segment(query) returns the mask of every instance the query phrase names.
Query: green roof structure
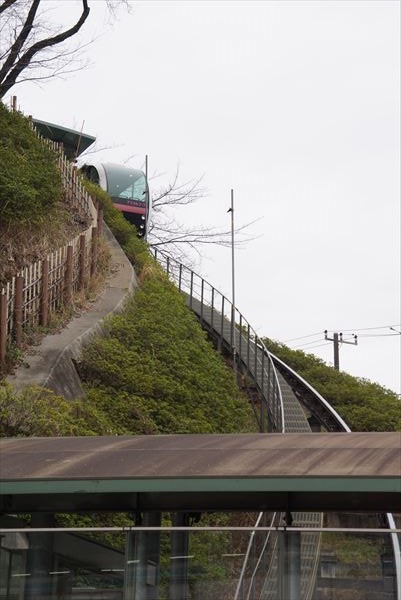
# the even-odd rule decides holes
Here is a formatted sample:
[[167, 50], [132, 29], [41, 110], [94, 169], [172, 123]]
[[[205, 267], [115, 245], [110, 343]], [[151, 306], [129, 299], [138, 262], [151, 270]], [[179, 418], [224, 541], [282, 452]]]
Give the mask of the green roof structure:
[[71, 160], [76, 158], [95, 142], [96, 138], [90, 135], [52, 123], [33, 118], [32, 121], [40, 134], [45, 138], [63, 144], [66, 156]]

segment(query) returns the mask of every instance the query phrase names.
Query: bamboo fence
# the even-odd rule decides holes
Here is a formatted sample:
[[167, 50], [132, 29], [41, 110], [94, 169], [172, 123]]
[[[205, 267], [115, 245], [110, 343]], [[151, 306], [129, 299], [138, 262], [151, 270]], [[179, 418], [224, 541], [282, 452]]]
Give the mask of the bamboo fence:
[[44, 259], [26, 266], [0, 290], [0, 370], [7, 361], [7, 353], [11, 347], [22, 348], [25, 331], [31, 331], [39, 327], [47, 327], [52, 316], [63, 307], [70, 304], [75, 293], [83, 292], [96, 272], [99, 235], [102, 229], [103, 217], [101, 208], [95, 205], [91, 197], [83, 187], [75, 166], [68, 161], [60, 144], [41, 138], [58, 155], [58, 166], [62, 179], [64, 194], [64, 200], [69, 209], [90, 223], [86, 230], [50, 254]]

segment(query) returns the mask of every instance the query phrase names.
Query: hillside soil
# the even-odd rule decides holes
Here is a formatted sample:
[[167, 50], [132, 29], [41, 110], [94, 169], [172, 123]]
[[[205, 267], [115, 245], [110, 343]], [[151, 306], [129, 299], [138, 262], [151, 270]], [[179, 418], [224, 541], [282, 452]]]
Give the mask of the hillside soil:
[[59, 204], [50, 212], [49, 217], [41, 226], [28, 224], [16, 224], [0, 223], [0, 287], [4, 285], [23, 268], [35, 262], [45, 258], [48, 254], [61, 247], [83, 231], [88, 227], [88, 220], [67, 210], [65, 204]]

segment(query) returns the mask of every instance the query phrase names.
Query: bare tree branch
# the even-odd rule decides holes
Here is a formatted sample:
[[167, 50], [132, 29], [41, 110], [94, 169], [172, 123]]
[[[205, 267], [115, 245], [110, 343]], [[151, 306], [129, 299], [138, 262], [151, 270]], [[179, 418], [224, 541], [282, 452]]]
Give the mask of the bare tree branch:
[[18, 56], [26, 41], [32, 29], [38, 8], [39, 8], [40, 0], [33, 0], [32, 4], [24, 24], [20, 32], [10, 50], [8, 56], [0, 70], [0, 82], [3, 82], [10, 70], [12, 66], [18, 62], [17, 60]]
[[79, 31], [89, 15], [90, 9], [88, 5], [88, 0], [82, 0], [82, 12], [80, 17], [76, 23], [70, 28], [56, 35], [38, 41], [34, 43], [19, 57], [21, 51], [33, 27], [36, 14], [41, 0], [33, 0], [32, 4], [24, 24], [12, 47], [8, 56], [0, 72], [0, 97], [3, 97], [16, 82], [22, 71], [27, 68], [36, 54], [44, 49], [58, 45], [73, 36]]
[[[51, 68], [55, 69], [52, 75], [57, 76], [75, 71], [84, 66], [70, 68], [72, 61], [76, 64], [81, 51], [87, 44], [78, 44], [74, 49], [67, 49], [64, 43], [80, 32], [90, 13], [89, 0], [81, 0], [81, 14], [72, 27], [58, 27], [53, 23], [47, 23], [43, 17], [46, 11], [40, 12], [40, 7], [45, 6], [46, 0], [0, 0], [0, 99], [15, 85], [23, 81], [35, 81], [51, 78]], [[116, 17], [118, 10], [122, 8], [129, 12], [130, 8], [129, 0], [106, 0], [107, 9], [113, 21]], [[40, 73], [40, 69], [46, 69], [48, 73], [44, 75]], [[26, 71], [30, 71], [33, 75], [26, 77]]]
[[0, 5], [0, 14], [6, 10], [13, 4], [18, 1], [16, 0], [4, 0], [3, 4]]
[[[157, 248], [163, 248], [176, 259], [187, 264], [192, 261], [188, 255], [188, 251], [194, 252], [201, 257], [201, 249], [208, 245], [214, 245], [226, 247], [230, 247], [232, 242], [231, 233], [231, 227], [214, 227], [206, 225], [189, 226], [183, 225], [170, 215], [171, 211], [176, 212], [177, 207], [182, 207], [194, 204], [206, 196], [206, 189], [202, 186], [203, 176], [184, 183], [179, 183], [179, 167], [176, 171], [170, 183], [159, 190], [152, 196], [152, 216], [148, 228], [148, 241], [151, 246]], [[260, 219], [256, 219], [235, 229], [235, 245], [240, 247], [256, 238], [248, 233], [249, 227]]]

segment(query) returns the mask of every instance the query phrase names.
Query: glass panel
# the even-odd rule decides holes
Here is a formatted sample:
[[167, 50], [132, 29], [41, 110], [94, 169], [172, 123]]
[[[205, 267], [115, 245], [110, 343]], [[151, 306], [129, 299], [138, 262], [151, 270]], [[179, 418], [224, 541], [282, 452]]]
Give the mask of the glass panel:
[[13, 533], [2, 529], [0, 552], [0, 598], [11, 600], [85, 600], [221, 600], [281, 600], [285, 598], [345, 600], [396, 600], [395, 571], [389, 534], [374, 532], [367, 533], [298, 531], [278, 529], [249, 531], [229, 530], [205, 531], [195, 526], [177, 531], [163, 530], [75, 532], [58, 531], [24, 532]]
[[113, 199], [131, 200], [130, 204], [137, 206], [144, 206], [146, 201], [146, 179], [144, 175], [141, 171], [127, 168], [115, 165], [103, 165], [105, 169], [107, 180], [107, 191]]

